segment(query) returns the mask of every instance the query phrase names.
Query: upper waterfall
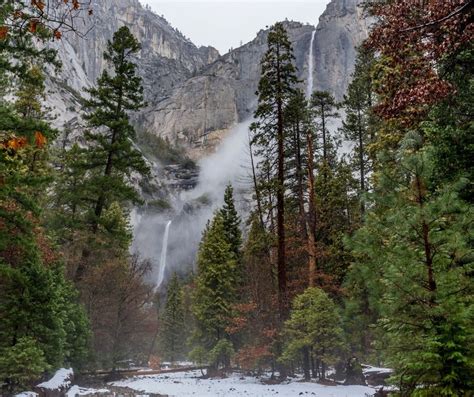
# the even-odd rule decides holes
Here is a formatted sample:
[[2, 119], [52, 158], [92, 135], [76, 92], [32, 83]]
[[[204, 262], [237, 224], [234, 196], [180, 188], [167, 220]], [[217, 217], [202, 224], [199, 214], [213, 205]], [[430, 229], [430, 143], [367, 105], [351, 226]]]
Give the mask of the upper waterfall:
[[311, 97], [313, 91], [314, 81], [313, 72], [314, 74], [314, 67], [313, 50], [316, 31], [315, 29], [312, 33], [310, 44], [308, 60], [308, 72], [307, 85], [307, 89], [306, 94], [307, 98]]

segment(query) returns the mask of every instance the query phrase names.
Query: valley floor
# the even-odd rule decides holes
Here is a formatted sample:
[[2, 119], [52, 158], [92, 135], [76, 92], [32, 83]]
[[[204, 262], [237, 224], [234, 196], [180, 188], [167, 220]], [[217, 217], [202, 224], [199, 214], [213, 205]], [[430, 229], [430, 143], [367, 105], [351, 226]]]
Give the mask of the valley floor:
[[200, 379], [200, 371], [191, 371], [183, 373], [174, 373], [159, 375], [146, 375], [112, 383], [113, 386], [126, 387], [145, 393], [153, 393], [179, 397], [219, 397], [223, 396], [230, 397], [244, 396], [249, 397], [262, 397], [279, 396], [290, 397], [294, 396], [339, 397], [369, 397], [374, 395], [375, 389], [363, 386], [325, 386], [311, 382], [303, 382], [299, 380], [293, 380], [287, 383], [272, 385], [262, 384], [259, 378], [244, 376], [237, 374], [224, 379]]

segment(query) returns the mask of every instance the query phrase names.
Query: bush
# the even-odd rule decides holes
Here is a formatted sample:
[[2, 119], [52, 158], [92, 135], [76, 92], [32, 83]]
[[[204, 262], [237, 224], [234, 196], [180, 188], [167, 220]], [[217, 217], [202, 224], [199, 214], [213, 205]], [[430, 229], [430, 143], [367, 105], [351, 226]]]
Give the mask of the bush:
[[31, 383], [38, 379], [44, 371], [48, 369], [44, 353], [33, 338], [29, 337], [21, 337], [13, 347], [3, 348], [0, 352], [0, 379], [6, 380], [7, 389], [10, 393], [23, 390], [29, 387]]

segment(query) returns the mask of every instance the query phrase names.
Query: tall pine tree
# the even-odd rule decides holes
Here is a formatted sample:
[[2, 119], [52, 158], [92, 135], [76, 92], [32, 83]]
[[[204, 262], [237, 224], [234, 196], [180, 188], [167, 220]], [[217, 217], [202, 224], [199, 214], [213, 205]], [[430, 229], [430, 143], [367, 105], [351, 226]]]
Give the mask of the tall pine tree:
[[[285, 107], [295, 90], [294, 86], [297, 82], [296, 69], [293, 63], [294, 59], [292, 47], [283, 23], [277, 23], [271, 27], [268, 36], [268, 49], [261, 62], [261, 77], [258, 88], [258, 107], [254, 115], [257, 120], [253, 127], [254, 132], [253, 143], [258, 148], [257, 153], [263, 157], [264, 181], [270, 189], [270, 198], [273, 194], [276, 198], [277, 266], [280, 313], [282, 318], [286, 316], [288, 305], [285, 225], [285, 200], [286, 162], [285, 143], [288, 133], [285, 123], [284, 114]], [[276, 164], [273, 163], [273, 158], [277, 159]], [[270, 199], [269, 201], [270, 207], [273, 207]]]
[[86, 133], [87, 154], [89, 167], [88, 183], [91, 197], [95, 201], [89, 215], [93, 231], [97, 231], [103, 211], [113, 202], [139, 201], [138, 195], [134, 188], [128, 183], [132, 172], [137, 172], [143, 175], [148, 173], [148, 168], [141, 154], [133, 145], [134, 129], [129, 120], [129, 112], [138, 110], [144, 106], [141, 79], [136, 73], [136, 66], [133, 62], [133, 56], [140, 50], [141, 46], [126, 26], [122, 27], [114, 35], [113, 40], [108, 42], [104, 57], [112, 69], [112, 74], [105, 70], [97, 82], [97, 87], [89, 90], [90, 98], [86, 102], [86, 107], [90, 112], [86, 117], [92, 130]]

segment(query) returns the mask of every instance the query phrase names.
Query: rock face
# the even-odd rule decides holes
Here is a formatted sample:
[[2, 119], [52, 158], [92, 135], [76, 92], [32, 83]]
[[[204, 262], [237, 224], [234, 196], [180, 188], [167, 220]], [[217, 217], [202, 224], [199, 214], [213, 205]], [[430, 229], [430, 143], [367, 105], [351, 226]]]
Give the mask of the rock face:
[[341, 99], [349, 85], [354, 68], [357, 52], [357, 48], [368, 35], [370, 19], [365, 16], [362, 7], [363, 0], [333, 0], [328, 5], [325, 11], [319, 19], [313, 50], [315, 68], [313, 77], [316, 89], [332, 92], [337, 99]]
[[[254, 40], [222, 56], [212, 47], [197, 47], [169, 24], [165, 19], [140, 4], [138, 0], [92, 0], [93, 16], [84, 18], [91, 28], [85, 38], [70, 34], [56, 44], [63, 64], [62, 72], [51, 79], [49, 103], [58, 117], [56, 125], [75, 123], [74, 115], [78, 107], [78, 98], [82, 89], [92, 85], [105, 67], [102, 54], [108, 41], [119, 27], [126, 25], [142, 44], [142, 50], [136, 60], [142, 77], [148, 107], [133, 119], [137, 126], [184, 146], [191, 157], [198, 159], [213, 151], [234, 125], [250, 117], [256, 107], [256, 93], [260, 72], [260, 61], [266, 49], [267, 31], [261, 30]], [[312, 32], [316, 29], [313, 51], [314, 70], [313, 75], [315, 89], [328, 90], [340, 100], [347, 87], [354, 65], [356, 48], [367, 35], [368, 23], [363, 17], [359, 4], [363, 0], [332, 0], [321, 17], [317, 28], [296, 22], [285, 22], [294, 50], [299, 79], [306, 81], [308, 77], [308, 59]]]

